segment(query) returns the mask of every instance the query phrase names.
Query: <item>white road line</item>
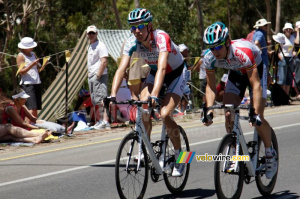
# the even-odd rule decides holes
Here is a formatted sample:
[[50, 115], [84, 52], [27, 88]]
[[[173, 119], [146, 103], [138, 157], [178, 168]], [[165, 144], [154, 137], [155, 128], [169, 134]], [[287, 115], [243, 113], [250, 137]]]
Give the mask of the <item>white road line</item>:
[[[75, 171], [83, 169], [90, 168], [96, 165], [102, 165], [115, 162], [115, 159], [111, 160], [105, 161], [104, 162], [96, 163], [91, 165], [83, 166], [67, 169], [54, 172], [52, 172], [35, 176], [30, 177], [12, 181], [1, 183], [0, 182], [0, 187], [7, 186], [5, 185], [10, 185], [22, 182], [31, 181], [29, 180], [34, 180], [50, 176], [65, 173]], [[222, 139], [223, 138], [215, 138], [217, 139], [213, 139], [205, 141], [194, 143], [190, 144], [190, 146], [198, 145], [213, 142], [218, 141]], [[294, 123], [296, 124], [286, 125], [272, 128], [275, 130], [278, 129], [281, 129], [296, 126], [300, 125], [300, 123]], [[244, 135], [248, 135], [253, 133], [252, 131], [250, 132], [244, 133]]]

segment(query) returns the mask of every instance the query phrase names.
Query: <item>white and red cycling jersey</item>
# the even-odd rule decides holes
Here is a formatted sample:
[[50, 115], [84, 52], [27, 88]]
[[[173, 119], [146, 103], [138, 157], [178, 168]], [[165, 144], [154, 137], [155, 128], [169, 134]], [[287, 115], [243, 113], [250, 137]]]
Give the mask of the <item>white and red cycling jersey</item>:
[[262, 62], [261, 53], [260, 49], [253, 43], [247, 40], [243, 39], [238, 39], [240, 40], [233, 40], [231, 41], [231, 45], [229, 47], [229, 53], [227, 58], [225, 59], [217, 60], [214, 56], [212, 52], [210, 50], [205, 54], [203, 63], [205, 67], [207, 72], [211, 72], [214, 71], [215, 67], [224, 68], [235, 71], [242, 75], [247, 73], [246, 72], [254, 69], [255, 68]]
[[147, 49], [144, 45], [143, 47], [142, 43], [137, 40], [134, 35], [131, 35], [127, 40], [124, 47], [123, 54], [126, 55], [131, 56], [134, 51], [136, 51], [154, 71], [157, 71], [157, 68], [159, 53], [162, 52], [168, 51], [169, 53], [167, 61], [167, 67], [166, 72], [167, 74], [171, 72], [177, 68], [182, 65], [184, 59], [179, 50], [178, 46], [174, 43], [173, 42], [167, 33], [161, 30], [155, 30], [151, 32], [150, 49]]

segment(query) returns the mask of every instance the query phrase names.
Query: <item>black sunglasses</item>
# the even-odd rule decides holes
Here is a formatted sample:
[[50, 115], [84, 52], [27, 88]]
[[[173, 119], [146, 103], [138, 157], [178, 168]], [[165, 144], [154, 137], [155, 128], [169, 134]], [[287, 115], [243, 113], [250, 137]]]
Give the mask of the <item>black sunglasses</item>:
[[97, 33], [94, 32], [93, 32], [86, 33], [89, 35], [93, 35]]

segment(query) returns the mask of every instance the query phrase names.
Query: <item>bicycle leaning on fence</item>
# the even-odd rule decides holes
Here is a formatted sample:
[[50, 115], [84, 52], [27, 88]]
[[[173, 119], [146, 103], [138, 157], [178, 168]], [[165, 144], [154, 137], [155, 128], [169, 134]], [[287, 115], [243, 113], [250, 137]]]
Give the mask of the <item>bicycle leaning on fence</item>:
[[[248, 105], [241, 105], [237, 107], [230, 104], [224, 105], [214, 105], [210, 107], [204, 108], [204, 116], [208, 110], [215, 109], [225, 109], [225, 112], [230, 111], [231, 115], [234, 114], [234, 120], [233, 127], [230, 133], [226, 134], [221, 141], [217, 150], [217, 155], [224, 155], [229, 157], [243, 155], [249, 157], [249, 161], [234, 161], [224, 158], [224, 161], [215, 161], [214, 172], [214, 181], [217, 197], [222, 199], [233, 198], [240, 198], [243, 187], [243, 181], [247, 184], [252, 183], [251, 178], [255, 177], [256, 184], [259, 191], [263, 196], [267, 196], [271, 194], [275, 186], [278, 173], [278, 166], [276, 173], [271, 179], [267, 179], [265, 175], [266, 170], [265, 165], [266, 161], [264, 145], [255, 128], [254, 129], [253, 139], [247, 143], [246, 143], [240, 123], [240, 120], [249, 120], [254, 112], [252, 108]], [[277, 152], [277, 161], [279, 164], [279, 153], [277, 139], [273, 129], [271, 131], [271, 145]], [[249, 109], [249, 116], [240, 116], [240, 109]], [[204, 118], [206, 121], [208, 118]]]
[[[136, 121], [134, 129], [124, 137], [120, 144], [117, 152], [115, 168], [115, 177], [118, 193], [121, 198], [143, 198], [146, 191], [150, 169], [150, 175], [153, 182], [158, 182], [160, 176], [163, 175], [163, 178], [168, 189], [171, 193], [176, 194], [182, 191], [186, 185], [189, 174], [190, 165], [186, 164], [182, 176], [178, 177], [172, 177], [172, 172], [175, 165], [175, 153], [173, 145], [167, 134], [165, 125], [163, 124], [162, 128], [161, 139], [154, 142], [150, 142], [146, 131], [142, 121], [142, 112], [154, 113], [150, 102], [152, 100], [144, 101], [127, 100], [129, 101], [113, 101], [114, 104], [120, 104], [137, 105], [137, 110]], [[179, 126], [182, 151], [190, 151], [188, 139], [185, 132], [182, 127]], [[105, 107], [108, 107], [110, 102], [108, 97], [105, 100]], [[148, 104], [148, 109], [143, 109], [142, 104]], [[155, 114], [152, 114], [156, 120]]]

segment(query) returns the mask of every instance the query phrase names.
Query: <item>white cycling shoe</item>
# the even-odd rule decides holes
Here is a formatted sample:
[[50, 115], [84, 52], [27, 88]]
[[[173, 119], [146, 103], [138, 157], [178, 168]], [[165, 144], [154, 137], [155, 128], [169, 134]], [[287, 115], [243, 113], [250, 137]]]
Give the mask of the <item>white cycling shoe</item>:
[[271, 155], [273, 156], [267, 156], [270, 154], [266, 154], [266, 172], [265, 174], [267, 179], [269, 179], [273, 178], [273, 177], [277, 171], [278, 166], [277, 157], [276, 159], [277, 155], [276, 150], [272, 149], [272, 153]]

